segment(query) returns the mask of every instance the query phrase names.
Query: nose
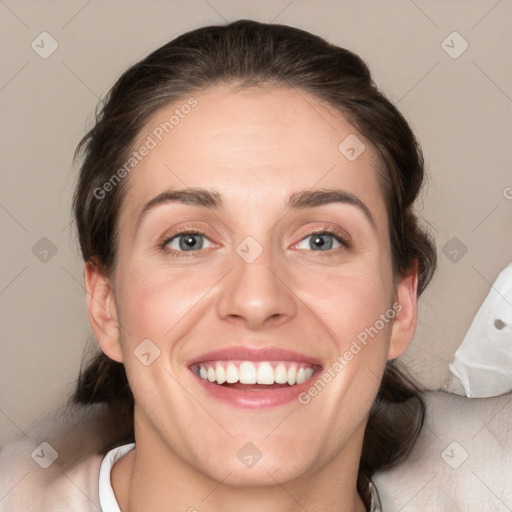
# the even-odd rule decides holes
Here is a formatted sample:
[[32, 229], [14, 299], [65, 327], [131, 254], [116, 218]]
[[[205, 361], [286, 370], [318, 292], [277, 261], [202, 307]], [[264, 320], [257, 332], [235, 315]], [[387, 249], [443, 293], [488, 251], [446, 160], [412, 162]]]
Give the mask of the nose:
[[222, 286], [217, 304], [218, 317], [233, 323], [242, 323], [250, 330], [259, 330], [268, 325], [277, 326], [287, 321], [295, 316], [297, 311], [297, 298], [293, 292], [291, 280], [284, 268], [286, 263], [282, 261], [278, 262], [269, 249], [265, 249], [255, 261], [249, 262], [245, 260], [236, 253], [233, 254], [233, 268], [221, 282]]

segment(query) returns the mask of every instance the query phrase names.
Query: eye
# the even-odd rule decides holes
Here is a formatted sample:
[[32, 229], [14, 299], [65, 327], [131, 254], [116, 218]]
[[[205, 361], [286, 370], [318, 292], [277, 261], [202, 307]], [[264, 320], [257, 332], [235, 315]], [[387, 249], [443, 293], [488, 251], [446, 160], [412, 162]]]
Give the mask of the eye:
[[349, 245], [347, 238], [339, 232], [330, 232], [330, 230], [324, 231], [309, 235], [301, 240], [296, 246], [299, 249], [312, 250], [316, 252], [323, 252], [342, 247], [348, 247]]
[[198, 232], [184, 232], [167, 239], [163, 244], [163, 248], [179, 252], [191, 252], [210, 247], [212, 246], [212, 242], [203, 234]]

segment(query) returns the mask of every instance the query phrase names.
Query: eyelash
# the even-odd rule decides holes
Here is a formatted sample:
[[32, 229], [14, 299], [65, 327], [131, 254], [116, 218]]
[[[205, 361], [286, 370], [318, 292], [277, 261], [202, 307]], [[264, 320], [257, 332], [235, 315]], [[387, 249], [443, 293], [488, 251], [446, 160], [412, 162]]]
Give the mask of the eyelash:
[[[166, 249], [166, 246], [173, 240], [181, 235], [201, 235], [208, 238], [206, 234], [197, 230], [198, 229], [184, 227], [183, 229], [176, 232], [171, 236], [166, 236], [164, 240], [161, 244], [161, 249], [172, 257], [188, 257], [193, 255], [193, 253], [201, 252], [201, 250], [197, 251], [177, 251], [173, 249]], [[330, 235], [344, 247], [347, 249], [351, 249], [351, 243], [349, 237], [338, 230], [328, 226], [311, 232], [307, 235], [301, 238], [298, 243], [311, 236], [325, 234]], [[310, 251], [318, 254], [319, 257], [327, 256], [334, 251], [333, 249], [326, 251]], [[188, 253], [192, 253], [188, 256], [186, 254]]]

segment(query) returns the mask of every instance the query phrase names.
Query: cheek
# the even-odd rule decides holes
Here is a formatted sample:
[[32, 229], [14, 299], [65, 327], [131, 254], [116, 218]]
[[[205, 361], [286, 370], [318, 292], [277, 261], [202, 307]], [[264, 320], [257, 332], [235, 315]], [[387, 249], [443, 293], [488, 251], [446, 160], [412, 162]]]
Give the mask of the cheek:
[[371, 326], [392, 306], [391, 279], [378, 272], [371, 272], [366, 269], [360, 269], [356, 271], [352, 268], [346, 272], [342, 270], [323, 274], [317, 273], [313, 279], [306, 277], [300, 277], [297, 286], [297, 292], [307, 305], [312, 308], [329, 332], [336, 338], [340, 348], [366, 328]]
[[[320, 342], [329, 347], [329, 362], [318, 377], [321, 382], [316, 381], [303, 397], [303, 403], [313, 402], [311, 411], [326, 422], [332, 422], [333, 431], [340, 431], [347, 427], [341, 420], [332, 419], [339, 417], [333, 412], [343, 407], [356, 423], [361, 420], [364, 412], [369, 409], [379, 386], [380, 380], [387, 358], [392, 322], [396, 312], [393, 308], [390, 273], [381, 273], [368, 267], [355, 270], [354, 266], [344, 272], [336, 271], [323, 276], [317, 275], [314, 281], [317, 286], [313, 286], [311, 281], [303, 278], [300, 294], [304, 301], [313, 311], [318, 319], [319, 332], [323, 333]], [[314, 398], [320, 394], [324, 397], [318, 401]]]
[[146, 338], [157, 340], [162, 340], [169, 331], [184, 317], [192, 310], [207, 288], [209, 279], [204, 279], [198, 274], [185, 270], [178, 272], [171, 272], [157, 265], [133, 265], [128, 268], [120, 266], [118, 275], [122, 276], [116, 283], [116, 296], [120, 323], [126, 327], [124, 339], [130, 339], [134, 342]]
[[316, 418], [316, 423], [327, 426], [325, 435], [318, 441], [328, 451], [339, 444], [339, 439], [347, 438], [367, 416], [378, 390], [388, 351], [390, 330], [395, 313], [390, 298], [389, 277], [383, 278], [377, 271], [371, 271], [367, 270], [336, 272], [323, 276], [316, 276], [315, 286], [304, 278], [301, 284], [301, 296], [315, 314], [319, 331], [326, 333], [320, 341], [329, 346], [329, 362], [299, 398], [300, 403], [305, 406], [309, 416]]

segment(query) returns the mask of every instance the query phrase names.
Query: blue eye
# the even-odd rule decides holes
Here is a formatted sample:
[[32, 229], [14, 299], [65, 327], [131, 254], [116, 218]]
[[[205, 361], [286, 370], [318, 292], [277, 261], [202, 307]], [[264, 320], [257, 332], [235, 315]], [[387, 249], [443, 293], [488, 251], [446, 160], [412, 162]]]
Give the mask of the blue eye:
[[[199, 252], [203, 249], [211, 248], [215, 245], [202, 233], [194, 231], [184, 231], [175, 234], [164, 241], [161, 247], [171, 256], [183, 256], [183, 253], [190, 253]], [[331, 232], [328, 228], [322, 231], [308, 235], [298, 242], [295, 247], [298, 249], [304, 249], [316, 252], [327, 252], [342, 247], [351, 248], [350, 240], [341, 232], [335, 231]]]
[[[178, 234], [173, 237], [166, 240], [164, 244], [164, 248], [168, 248], [174, 251], [187, 252], [199, 250], [204, 248], [211, 247], [211, 242], [209, 240], [206, 236], [200, 233], [187, 232]], [[209, 243], [210, 245], [205, 245], [204, 240], [207, 244]]]
[[[300, 249], [304, 249], [318, 251], [326, 251], [346, 245], [345, 241], [339, 236], [327, 233], [315, 233], [304, 238], [296, 245]], [[309, 245], [306, 247], [299, 247], [304, 242]], [[309, 239], [309, 243], [307, 242]]]

